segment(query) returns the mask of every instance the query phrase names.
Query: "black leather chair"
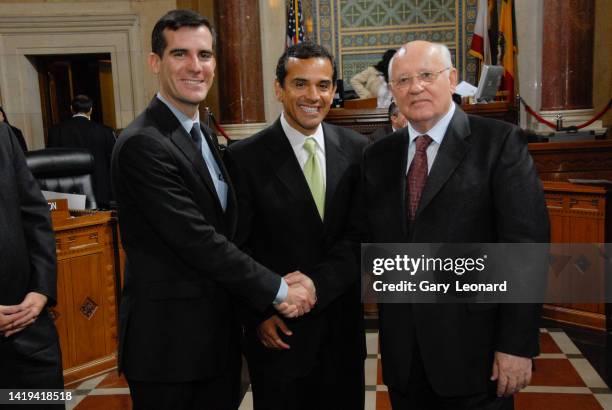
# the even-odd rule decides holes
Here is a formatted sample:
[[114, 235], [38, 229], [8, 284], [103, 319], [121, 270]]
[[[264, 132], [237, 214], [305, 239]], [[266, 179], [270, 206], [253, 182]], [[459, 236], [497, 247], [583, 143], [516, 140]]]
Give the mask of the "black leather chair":
[[86, 209], [93, 209], [97, 208], [93, 187], [92, 176], [94, 161], [92, 154], [87, 149], [67, 148], [49, 148], [40, 150], [30, 151], [26, 153], [26, 161], [29, 168], [34, 176], [38, 181], [42, 190], [66, 193], [81, 194], [86, 195]]

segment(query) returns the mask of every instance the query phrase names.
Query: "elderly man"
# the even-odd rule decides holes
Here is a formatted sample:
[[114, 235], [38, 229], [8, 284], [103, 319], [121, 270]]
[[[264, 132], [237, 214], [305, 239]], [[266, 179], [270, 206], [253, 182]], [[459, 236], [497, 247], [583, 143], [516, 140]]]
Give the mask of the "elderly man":
[[164, 15], [153, 28], [149, 67], [159, 80], [160, 91], [141, 115], [123, 131], [114, 149], [112, 160], [112, 177], [118, 203], [122, 242], [127, 255], [126, 274], [120, 317], [119, 364], [128, 381], [135, 409], [234, 409], [238, 407], [240, 356], [239, 351], [240, 329], [233, 317], [235, 301], [230, 294], [255, 309], [263, 310], [274, 302], [277, 311], [291, 318], [308, 312], [316, 300], [314, 285], [306, 276], [295, 271], [287, 280], [257, 263], [231, 243], [237, 224], [237, 206], [232, 185], [221, 159], [214, 133], [199, 122], [198, 106], [205, 98], [215, 75], [214, 32], [208, 20], [193, 11], [175, 10]]
[[[370, 242], [458, 243], [527, 242], [549, 242], [549, 224], [541, 184], [527, 149], [526, 141], [518, 128], [508, 123], [466, 114], [451, 101], [457, 80], [457, 71], [452, 65], [450, 53], [444, 45], [420, 41], [406, 43], [398, 52], [390, 65], [391, 88], [397, 105], [408, 120], [408, 127], [372, 144], [364, 154], [364, 196]], [[380, 329], [383, 375], [394, 409], [513, 409], [512, 395], [528, 384], [531, 376], [532, 358], [539, 353], [538, 328], [540, 306], [525, 304], [380, 304]]]

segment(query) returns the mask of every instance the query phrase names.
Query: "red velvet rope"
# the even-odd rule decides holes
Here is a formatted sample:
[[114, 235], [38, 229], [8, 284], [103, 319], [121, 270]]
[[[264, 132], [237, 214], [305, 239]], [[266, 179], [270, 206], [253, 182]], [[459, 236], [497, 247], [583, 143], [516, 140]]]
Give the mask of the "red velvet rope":
[[[605, 107], [596, 115], [591, 119], [584, 123], [576, 126], [564, 127], [560, 131], [574, 131], [586, 127], [594, 122], [600, 118], [609, 110], [612, 105], [612, 99], [610, 99]], [[546, 120], [542, 117], [527, 104], [522, 97], [518, 96], [519, 100], [524, 106], [526, 111], [531, 115], [539, 122], [548, 126], [553, 129], [557, 130], [556, 124]]]
[[217, 121], [212, 112], [213, 111], [208, 110], [208, 116], [212, 121], [215, 127], [228, 142], [228, 143], [232, 141], [233, 141], [233, 139], [229, 137], [227, 133], [225, 131]]

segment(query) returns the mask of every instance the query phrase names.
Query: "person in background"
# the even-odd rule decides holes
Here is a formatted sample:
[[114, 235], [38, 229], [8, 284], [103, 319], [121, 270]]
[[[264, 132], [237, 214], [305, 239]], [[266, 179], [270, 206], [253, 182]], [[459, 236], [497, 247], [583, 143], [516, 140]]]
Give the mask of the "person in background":
[[370, 141], [375, 141], [400, 129], [405, 127], [407, 124], [407, 120], [405, 116], [400, 112], [398, 106], [392, 101], [388, 109], [388, 114], [390, 123], [383, 126], [374, 131], [370, 136]]
[[73, 116], [69, 119], [52, 127], [49, 131], [48, 142], [48, 147], [77, 148], [84, 148], [90, 151], [94, 159], [94, 167], [93, 178], [95, 198], [101, 208], [110, 208], [114, 197], [111, 190], [110, 171], [110, 164], [112, 152], [116, 140], [114, 132], [110, 127], [91, 121], [91, 116], [93, 109], [93, 102], [87, 95], [76, 95], [71, 103], [71, 109]]
[[1, 106], [0, 107], [0, 123], [3, 122], [7, 124], [10, 128], [15, 136], [17, 140], [19, 145], [23, 151], [23, 152], [27, 152], [28, 151], [27, 147], [22, 131], [16, 127], [10, 124], [8, 120], [5, 112]]
[[[61, 357], [58, 335], [52, 318], [46, 307], [56, 305], [57, 293], [56, 245], [50, 219], [49, 208], [36, 181], [27, 166], [24, 155], [8, 125], [0, 123], [0, 338], [0, 389], [10, 389], [14, 391], [25, 389], [63, 389], [63, 381]], [[63, 409], [64, 404], [50, 405], [46, 404], [41, 406], [31, 405], [25, 407], [40, 409]]]
[[377, 98], [377, 108], [387, 108], [390, 104], [392, 100], [392, 96], [388, 86], [388, 70], [389, 62], [396, 52], [396, 49], [388, 49], [383, 55], [382, 59], [376, 64], [368, 67], [361, 72], [355, 75], [350, 79], [350, 83], [354, 90], [362, 99], [369, 98]]

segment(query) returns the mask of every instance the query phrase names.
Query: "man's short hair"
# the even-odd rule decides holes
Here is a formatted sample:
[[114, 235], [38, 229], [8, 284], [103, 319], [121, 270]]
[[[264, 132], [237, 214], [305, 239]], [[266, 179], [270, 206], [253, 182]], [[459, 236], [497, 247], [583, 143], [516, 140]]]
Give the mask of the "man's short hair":
[[170, 30], [175, 31], [183, 27], [189, 27], [198, 28], [196, 27], [204, 26], [208, 28], [212, 36], [213, 41], [212, 46], [215, 47], [216, 34], [212, 25], [208, 19], [198, 13], [191, 10], [177, 9], [169, 12], [160, 18], [155, 25], [152, 32], [151, 40], [152, 52], [156, 54], [161, 58], [167, 45], [164, 33], [163, 33], [166, 28]]
[[276, 78], [282, 87], [284, 85], [284, 81], [287, 74], [287, 65], [289, 58], [307, 59], [312, 58], [325, 58], [329, 60], [333, 69], [333, 82], [335, 85], [337, 78], [337, 69], [333, 55], [324, 47], [318, 44], [311, 42], [303, 42], [291, 46], [287, 48], [278, 61], [276, 69]]
[[78, 95], [74, 97], [71, 103], [71, 109], [74, 114], [81, 113], [88, 113], [92, 110], [93, 102], [87, 95]]
[[[436, 49], [440, 53], [442, 61], [445, 67], [453, 67], [452, 58], [449, 48], [445, 44], [441, 43], [431, 43], [432, 47]], [[388, 77], [391, 78], [392, 74], [392, 66], [395, 58], [403, 56], [406, 52], [405, 45], [403, 45], [391, 59], [388, 66]], [[447, 70], [445, 75], [450, 76], [451, 70]]]
[[399, 113], [399, 109], [396, 104], [395, 102], [391, 102], [391, 103], [388, 108], [388, 114], [389, 120], [392, 116], [400, 114]]

